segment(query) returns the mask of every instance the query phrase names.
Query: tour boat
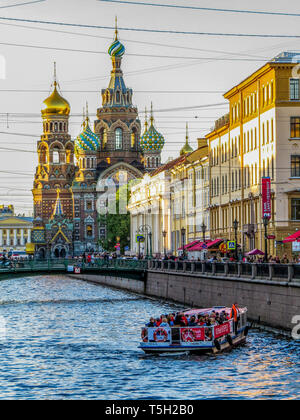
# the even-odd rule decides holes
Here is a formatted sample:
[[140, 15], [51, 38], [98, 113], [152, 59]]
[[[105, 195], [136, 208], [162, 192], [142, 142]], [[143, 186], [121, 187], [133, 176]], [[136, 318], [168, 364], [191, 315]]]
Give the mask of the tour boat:
[[[234, 323], [234, 319], [229, 319], [220, 325], [192, 327], [158, 327], [154, 328], [146, 327], [142, 328], [142, 341], [139, 347], [147, 354], [174, 353], [188, 352], [193, 353], [219, 353], [245, 343], [249, 331], [249, 327], [247, 323], [247, 308], [239, 308], [239, 314], [238, 321]], [[215, 307], [207, 309], [194, 309], [181, 312], [186, 316], [211, 316], [216, 313], [220, 313], [224, 311], [227, 317], [230, 318], [231, 308], [221, 307]]]

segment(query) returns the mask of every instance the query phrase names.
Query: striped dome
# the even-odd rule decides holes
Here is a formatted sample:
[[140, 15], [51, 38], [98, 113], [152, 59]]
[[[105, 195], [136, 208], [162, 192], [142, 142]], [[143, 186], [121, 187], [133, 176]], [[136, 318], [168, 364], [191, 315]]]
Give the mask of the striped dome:
[[98, 136], [91, 130], [88, 123], [87, 123], [83, 131], [77, 138], [75, 141], [75, 147], [77, 152], [92, 152], [96, 151], [100, 148], [100, 144]]
[[122, 57], [125, 53], [125, 48], [123, 44], [117, 39], [110, 45], [108, 52], [111, 57]]
[[141, 138], [140, 144], [143, 151], [160, 151], [164, 148], [165, 141], [164, 137], [157, 131], [153, 125], [154, 124], [151, 124], [149, 130], [146, 131]]

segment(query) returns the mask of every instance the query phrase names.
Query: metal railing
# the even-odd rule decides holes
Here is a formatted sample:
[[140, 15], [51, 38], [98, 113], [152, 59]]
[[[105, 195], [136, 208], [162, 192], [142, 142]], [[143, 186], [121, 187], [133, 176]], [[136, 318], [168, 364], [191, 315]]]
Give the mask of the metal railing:
[[69, 271], [68, 267], [79, 267], [85, 271], [97, 271], [102, 269], [127, 270], [135, 270], [139, 271], [148, 269], [148, 261], [144, 260], [133, 260], [111, 259], [113, 260], [97, 259], [93, 260], [89, 263], [76, 259], [50, 259], [38, 260], [25, 260], [21, 261], [17, 260], [6, 261], [3, 263], [0, 262], [0, 272], [20, 272], [59, 271]]
[[148, 262], [148, 269], [152, 270], [173, 271], [185, 273], [192, 273], [196, 274], [244, 278], [252, 279], [285, 280], [289, 282], [294, 281], [298, 282], [300, 279], [300, 264], [249, 263], [223, 262], [225, 263], [202, 261], [204, 262], [192, 261], [168, 261], [152, 260]]

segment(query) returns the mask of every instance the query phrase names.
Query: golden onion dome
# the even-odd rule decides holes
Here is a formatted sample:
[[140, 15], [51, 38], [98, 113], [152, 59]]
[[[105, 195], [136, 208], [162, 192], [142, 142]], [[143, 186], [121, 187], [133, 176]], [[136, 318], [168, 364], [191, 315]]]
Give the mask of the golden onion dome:
[[42, 110], [42, 115], [56, 115], [54, 114], [61, 115], [69, 115], [71, 110], [69, 102], [60, 95], [57, 89], [57, 82], [54, 82], [54, 90], [52, 93], [43, 103], [46, 107]]
[[186, 142], [182, 149], [181, 148], [180, 154], [181, 156], [189, 154], [193, 152], [193, 148], [189, 145], [189, 137], [188, 128], [188, 124], [186, 124]]

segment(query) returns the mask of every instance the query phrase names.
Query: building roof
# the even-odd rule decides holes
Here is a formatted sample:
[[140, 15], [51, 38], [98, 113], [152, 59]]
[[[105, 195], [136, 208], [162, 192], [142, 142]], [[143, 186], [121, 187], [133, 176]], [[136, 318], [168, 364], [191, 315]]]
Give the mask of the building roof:
[[186, 159], [187, 155], [183, 155], [169, 162], [168, 162], [157, 169], [150, 173], [150, 176], [155, 176], [162, 172], [167, 171], [172, 169], [177, 165], [182, 164]]

